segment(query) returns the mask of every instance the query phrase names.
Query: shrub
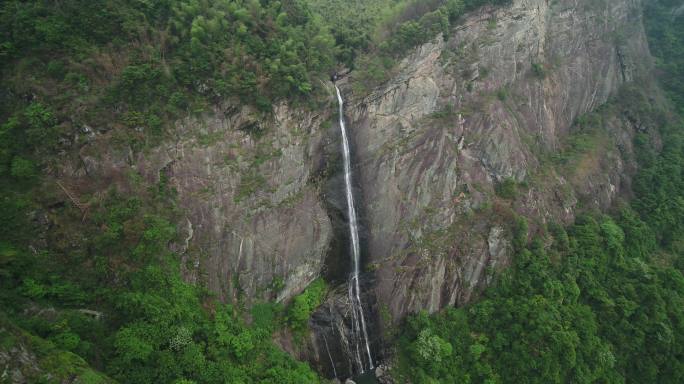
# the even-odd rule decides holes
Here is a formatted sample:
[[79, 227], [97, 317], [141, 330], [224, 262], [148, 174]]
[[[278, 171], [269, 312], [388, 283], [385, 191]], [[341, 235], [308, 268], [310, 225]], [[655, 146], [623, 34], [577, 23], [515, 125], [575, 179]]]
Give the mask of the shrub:
[[33, 177], [36, 175], [36, 171], [34, 163], [30, 160], [17, 156], [15, 156], [12, 161], [11, 166], [10, 174], [14, 177], [20, 179], [28, 179]]
[[63, 349], [71, 351], [75, 350], [78, 345], [80, 341], [80, 337], [76, 334], [69, 331], [58, 333], [58, 334], [50, 338], [56, 345]]
[[517, 190], [518, 186], [516, 181], [512, 178], [506, 178], [505, 180], [497, 184], [496, 189], [496, 194], [500, 197], [505, 199], [514, 200], [517, 196]]
[[450, 356], [452, 353], [452, 346], [445, 340], [438, 336], [433, 334], [429, 327], [420, 332], [416, 341], [415, 340], [414, 349], [418, 360], [428, 364], [431, 362], [440, 363]]
[[514, 220], [512, 232], [513, 232], [513, 237], [512, 241], [513, 245], [516, 250], [524, 250], [528, 242], [528, 231], [529, 229], [527, 221], [524, 217], [518, 216]]
[[538, 63], [532, 63], [531, 67], [532, 75], [540, 79], [544, 79], [546, 76], [546, 72], [542, 64]]
[[251, 311], [253, 323], [255, 327], [270, 330], [274, 330], [277, 325], [279, 316], [282, 312], [282, 306], [277, 303], [264, 302], [266, 303], [260, 303], [254, 304]]
[[311, 315], [316, 308], [322, 304], [326, 294], [327, 288], [325, 281], [319, 278], [309, 285], [304, 292], [294, 298], [288, 312], [288, 319], [291, 327], [297, 330], [304, 330]]

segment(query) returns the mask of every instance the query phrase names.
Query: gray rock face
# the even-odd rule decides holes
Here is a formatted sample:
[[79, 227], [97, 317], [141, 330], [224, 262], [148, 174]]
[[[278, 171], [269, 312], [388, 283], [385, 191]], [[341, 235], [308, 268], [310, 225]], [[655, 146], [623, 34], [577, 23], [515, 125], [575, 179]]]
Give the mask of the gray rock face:
[[[402, 61], [394, 78], [367, 97], [352, 99], [347, 112], [355, 143], [368, 224], [368, 252], [377, 276], [376, 298], [395, 322], [405, 314], [422, 309], [435, 311], [445, 306], [465, 303], [490, 279], [494, 270], [507, 264], [511, 248], [507, 231], [513, 211], [543, 223], [548, 221], [567, 222], [573, 219], [578, 199], [587, 199], [598, 208], [606, 208], [620, 192], [630, 168], [616, 148], [631, 148], [630, 125], [616, 117], [611, 136], [594, 160], [581, 167], [581, 172], [567, 173], [543, 163], [561, 148], [577, 117], [604, 104], [620, 85], [649, 70], [649, 54], [641, 21], [639, 1], [515, 0], [511, 6], [483, 9], [472, 15], [444, 41], [441, 37], [420, 47]], [[526, 183], [525, 191], [510, 204], [494, 197], [495, 186], [507, 180]]]
[[325, 107], [322, 112], [308, 112], [283, 105], [276, 106], [273, 115], [264, 116], [247, 107], [221, 106], [200, 115], [187, 118], [176, 123], [173, 142], [167, 142], [149, 151], [135, 154], [128, 149], [104, 144], [111, 139], [102, 135], [81, 148], [79, 163], [64, 166], [62, 173], [74, 179], [108, 180], [125, 187], [127, 173], [138, 173], [152, 183], [163, 177], [178, 191], [179, 206], [185, 216], [177, 223], [182, 233], [182, 240], [173, 247], [182, 259], [182, 271], [187, 281], [204, 284], [226, 301], [236, 300], [239, 292], [247, 299], [285, 300], [300, 292], [320, 274], [332, 234], [332, 227], [320, 197], [316, 174], [321, 162], [322, 123], [328, 121], [333, 109], [332, 105]]
[[[184, 253], [187, 259], [185, 274], [191, 280], [206, 279], [208, 286], [229, 301], [235, 299], [238, 291], [253, 299], [265, 291], [268, 299], [282, 300], [297, 294], [319, 275], [331, 235], [331, 226], [318, 194], [318, 187], [312, 182], [321, 135], [320, 124], [324, 121], [321, 116], [294, 110], [282, 105], [276, 108], [272, 121], [257, 120], [244, 110], [229, 118], [217, 113], [212, 116], [188, 119], [177, 124], [179, 141], [175, 146], [159, 152], [157, 156], [168, 160], [168, 174], [180, 192], [180, 203], [187, 213], [188, 250]], [[257, 141], [243, 130], [256, 124], [262, 125], [258, 129], [265, 131]], [[213, 138], [209, 144], [202, 144], [202, 137]]]
[[23, 384], [29, 382], [27, 376], [35, 378], [43, 374], [39, 366], [37, 357], [23, 345], [19, 345], [10, 349], [4, 350], [0, 350], [0, 366], [3, 370], [0, 374], [0, 378], [3, 382], [15, 384]]

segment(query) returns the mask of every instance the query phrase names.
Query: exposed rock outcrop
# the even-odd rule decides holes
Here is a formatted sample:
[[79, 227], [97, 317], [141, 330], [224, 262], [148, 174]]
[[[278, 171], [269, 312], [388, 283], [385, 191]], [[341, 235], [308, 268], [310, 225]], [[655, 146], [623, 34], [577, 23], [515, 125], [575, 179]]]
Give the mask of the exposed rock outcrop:
[[[316, 171], [316, 157], [322, 135], [320, 125], [326, 117], [289, 109], [285, 105], [276, 108], [272, 121], [261, 121], [242, 112], [229, 119], [219, 115], [191, 119], [178, 123], [179, 142], [175, 148], [159, 155], [172, 157], [168, 172], [180, 192], [180, 202], [185, 209], [193, 229], [192, 252], [187, 253], [193, 266], [185, 273], [195, 279], [204, 272], [209, 288], [220, 293], [223, 298], [235, 299], [239, 290], [249, 298], [257, 297], [259, 291], [270, 292], [269, 288], [277, 288], [277, 296], [264, 298], [282, 300], [300, 292], [312, 281], [319, 276], [331, 236], [331, 226], [318, 194], [318, 188], [312, 181]], [[199, 134], [213, 139], [207, 146], [190, 138]], [[248, 129], [265, 131], [249, 134], [244, 133]]]
[[[513, 211], [539, 222], [570, 222], [580, 200], [601, 209], [609, 206], [630, 178], [631, 125], [618, 116], [611, 123], [614, 129], [595, 155], [568, 173], [547, 161], [560, 150], [576, 119], [605, 103], [621, 85], [648, 71], [650, 57], [640, 17], [640, 1], [515, 0], [511, 6], [483, 9], [469, 16], [446, 40], [440, 38], [419, 48], [404, 60], [391, 80], [368, 96], [352, 101], [347, 113], [354, 133], [368, 224], [368, 253], [377, 275], [377, 299], [395, 322], [407, 313], [423, 309], [435, 311], [447, 305], [466, 303], [491, 277], [493, 271], [508, 262], [511, 248], [506, 231]], [[523, 185], [513, 203], [495, 196], [496, 187], [506, 182]]]
[[[74, 353], [59, 349], [54, 343], [45, 340], [20, 328], [2, 314], [0, 312], [0, 382], [4, 384], [59, 383], [81, 383], [94, 382], [106, 384], [115, 382], [102, 374], [94, 370], [80, 357]], [[45, 309], [43, 316], [49, 316], [55, 309]], [[31, 310], [40, 309], [36, 307]]]
[[180, 209], [184, 215], [178, 224], [183, 239], [174, 247], [182, 259], [183, 273], [187, 281], [205, 284], [225, 301], [237, 300], [239, 293], [246, 299], [285, 300], [300, 292], [320, 274], [332, 235], [332, 227], [319, 193], [319, 184], [316, 179], [321, 167], [321, 144], [324, 128], [320, 125], [328, 121], [333, 108], [329, 106], [316, 113], [279, 105], [269, 117], [246, 107], [238, 107], [227, 103], [210, 111], [178, 121], [174, 132], [175, 142], [163, 144], [151, 150], [134, 153], [127, 147], [105, 144], [114, 140], [106, 135], [96, 137], [82, 147], [79, 163], [65, 165], [61, 173], [72, 180], [102, 180], [121, 186], [130, 182], [128, 174], [139, 174], [153, 184], [163, 178], [177, 190]]

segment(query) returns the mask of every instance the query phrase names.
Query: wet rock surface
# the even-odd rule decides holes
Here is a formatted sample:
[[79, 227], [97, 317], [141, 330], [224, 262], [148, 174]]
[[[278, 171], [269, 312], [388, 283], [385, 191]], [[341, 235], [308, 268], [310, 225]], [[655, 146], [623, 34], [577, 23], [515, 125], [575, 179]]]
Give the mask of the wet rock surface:
[[[352, 330], [351, 305], [346, 285], [340, 285], [330, 293], [325, 303], [315, 311], [309, 324], [312, 331], [312, 342], [317, 358], [312, 361], [326, 377], [335, 378], [345, 378], [354, 377], [362, 373], [368, 373], [367, 362], [363, 349], [355, 350], [354, 334]], [[362, 277], [362, 291], [367, 293], [361, 297], [368, 319], [374, 319], [377, 315], [375, 310], [377, 306], [372, 295], [374, 282], [371, 275], [367, 274]], [[374, 365], [382, 358], [379, 354], [379, 331], [375, 322], [368, 321], [367, 325]], [[364, 363], [365, 371], [361, 372], [355, 359], [357, 355]]]

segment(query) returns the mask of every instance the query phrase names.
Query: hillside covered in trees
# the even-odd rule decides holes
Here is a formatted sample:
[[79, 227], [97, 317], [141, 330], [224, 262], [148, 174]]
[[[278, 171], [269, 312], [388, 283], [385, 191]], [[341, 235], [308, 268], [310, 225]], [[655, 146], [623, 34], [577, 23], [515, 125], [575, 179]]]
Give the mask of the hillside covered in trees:
[[[682, 118], [684, 27], [681, 16], [672, 15], [677, 1], [654, 1], [646, 4], [645, 13], [650, 46], [656, 58], [659, 76], [671, 103], [660, 104], [648, 96], [649, 84], [637, 84], [623, 90], [604, 108], [629, 110], [640, 121], [657, 121], [663, 148], [654, 150], [657, 145], [644, 133], [635, 136], [639, 167], [634, 183], [634, 196], [631, 202], [620, 204], [608, 215], [589, 212], [568, 228], [551, 225], [528, 241], [527, 222], [518, 221], [513, 265], [478, 302], [465, 308], [449, 309], [435, 316], [421, 314], [411, 317], [397, 333], [400, 377], [416, 382], [442, 382], [505, 383], [536, 382], [676, 383], [684, 380], [684, 314], [682, 307], [684, 296], [682, 233], [684, 226], [684, 201], [682, 179], [684, 168], [684, 122]], [[594, 124], [602, 125], [604, 110], [586, 117]]]
[[[188, 279], [178, 251], [192, 236], [183, 231], [184, 215], [175, 186], [163, 172], [152, 183], [130, 166], [81, 195], [60, 181], [57, 168], [76, 153], [84, 137], [106, 134], [111, 145], [129, 149], [131, 158], [176, 140], [174, 128], [183, 119], [198, 118], [222, 103], [247, 107], [264, 122], [283, 104], [311, 111], [327, 107], [329, 75], [344, 69], [354, 73], [349, 86], [359, 96], [390, 80], [401, 60], [415, 48], [436, 38], [446, 40], [469, 12], [511, 4], [509, 0], [278, 0], [150, 0], [98, 0], [28, 1], [10, 0], [0, 3], [0, 225], [0, 372], [0, 383], [313, 383], [329, 381], [310, 363], [291, 351], [306, 351], [305, 341], [290, 345], [282, 340], [307, 340], [311, 316], [334, 288], [320, 276], [290, 300], [276, 301], [238, 295], [228, 302], [202, 284]], [[473, 303], [433, 313], [419, 312], [385, 329], [383, 350], [394, 382], [431, 383], [607, 382], [614, 383], [679, 383], [684, 381], [684, 124], [684, 14], [680, 0], [652, 0], [644, 3], [645, 26], [656, 63], [655, 75], [626, 85], [605, 105], [577, 120], [577, 126], [590, 131], [602, 129], [610, 113], [623, 113], [657, 128], [657, 134], [638, 132], [633, 141], [638, 164], [631, 195], [604, 213], [588, 209], [571, 225], [530, 223], [521, 215], [512, 222], [512, 262]], [[263, 179], [252, 173], [251, 183], [238, 182], [246, 196]], [[499, 196], [515, 195], [518, 183], [500, 184]], [[284, 282], [275, 278], [265, 290], [281, 292]], [[453, 110], [431, 115], [431, 122], [457, 115]], [[490, 99], [504, 101], [508, 96], [505, 89], [492, 93]], [[257, 164], [280, 153], [254, 154]], [[533, 80], [543, 78], [547, 69], [537, 65]], [[256, 141], [264, 134], [256, 128], [245, 133]], [[114, 187], [116, 180], [126, 180], [126, 189]]]

